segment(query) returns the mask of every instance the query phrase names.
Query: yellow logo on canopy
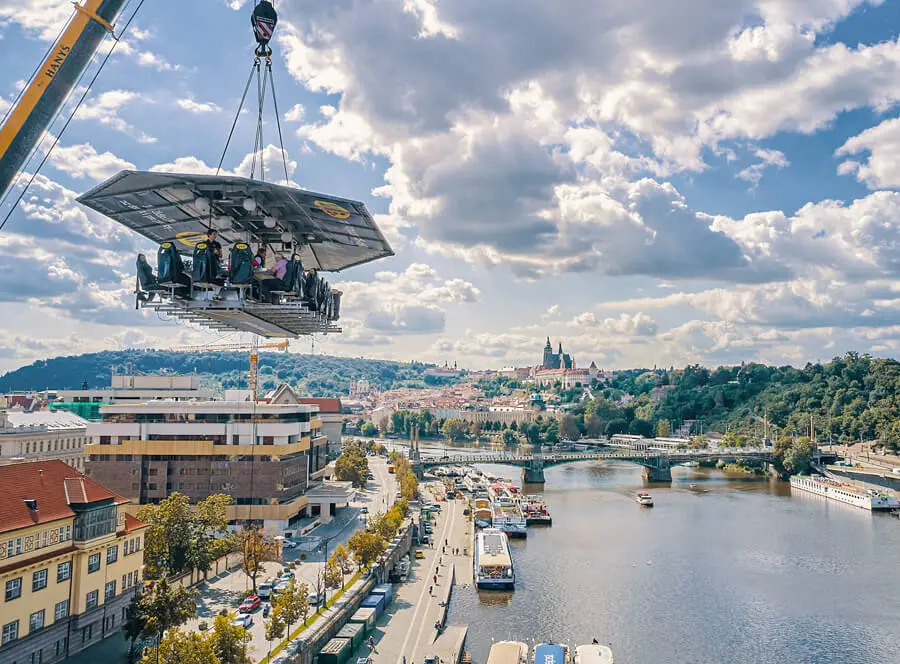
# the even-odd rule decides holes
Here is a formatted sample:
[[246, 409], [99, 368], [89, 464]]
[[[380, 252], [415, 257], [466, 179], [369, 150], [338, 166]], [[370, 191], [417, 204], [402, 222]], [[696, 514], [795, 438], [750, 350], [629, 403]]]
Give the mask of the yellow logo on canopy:
[[326, 214], [337, 219], [346, 219], [350, 217], [350, 212], [338, 204], [328, 201], [314, 200], [314, 205]]
[[193, 231], [179, 232], [176, 236], [177, 241], [186, 246], [194, 248], [199, 242], [206, 240], [207, 234], [203, 232]]

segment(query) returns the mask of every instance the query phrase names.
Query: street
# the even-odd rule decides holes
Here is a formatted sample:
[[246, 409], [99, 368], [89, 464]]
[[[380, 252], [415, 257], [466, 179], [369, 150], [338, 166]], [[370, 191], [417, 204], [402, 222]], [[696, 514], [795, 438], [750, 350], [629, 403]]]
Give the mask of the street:
[[[293, 573], [298, 582], [307, 583], [311, 590], [315, 590], [326, 560], [326, 547], [328, 557], [339, 544], [345, 545], [356, 529], [366, 527], [365, 515], [360, 512], [364, 506], [370, 515], [385, 511], [393, 504], [396, 487], [395, 477], [387, 471], [387, 460], [381, 457], [368, 457], [369, 467], [375, 478], [367, 484], [365, 489], [357, 492], [355, 498], [347, 508], [342, 508], [331, 522], [317, 527], [307, 535], [295, 540], [301, 545], [294, 549], [284, 548], [284, 562], [298, 561]], [[211, 626], [216, 614], [224, 608], [235, 614], [243, 593], [252, 587], [250, 579], [240, 568], [211, 581], [201, 588], [198, 600], [198, 617], [189, 621], [184, 628], [190, 630], [199, 629], [200, 622], [205, 621]], [[248, 648], [252, 661], [260, 661], [269, 651], [269, 645], [264, 636], [263, 603], [253, 614], [253, 624], [249, 630], [253, 638]], [[264, 563], [264, 571], [257, 576], [257, 584], [278, 577], [286, 568], [281, 562]], [[308, 550], [304, 543], [317, 543], [316, 549]], [[328, 591], [328, 597], [335, 591]]]

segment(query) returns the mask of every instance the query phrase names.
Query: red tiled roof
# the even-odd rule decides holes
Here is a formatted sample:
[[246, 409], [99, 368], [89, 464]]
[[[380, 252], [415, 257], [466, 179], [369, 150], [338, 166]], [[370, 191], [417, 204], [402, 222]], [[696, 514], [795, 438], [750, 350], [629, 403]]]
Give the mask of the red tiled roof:
[[313, 405], [318, 405], [321, 413], [341, 413], [341, 401], [337, 398], [308, 398], [299, 398], [298, 400], [300, 404]]
[[[73, 516], [70, 505], [112, 499], [119, 505], [128, 501], [59, 460], [40, 460], [0, 466], [0, 532], [3, 532]], [[26, 498], [37, 500], [37, 511], [31, 510], [25, 503]]]
[[128, 533], [141, 529], [146, 528], [148, 524], [141, 521], [127, 513], [125, 515], [125, 532]]

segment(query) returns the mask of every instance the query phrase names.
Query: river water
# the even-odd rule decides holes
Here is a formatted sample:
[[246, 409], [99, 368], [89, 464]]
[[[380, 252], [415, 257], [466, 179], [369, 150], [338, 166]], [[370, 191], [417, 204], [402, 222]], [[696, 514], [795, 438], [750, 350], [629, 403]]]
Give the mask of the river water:
[[[553, 515], [552, 527], [530, 527], [527, 539], [510, 542], [518, 581], [513, 592], [477, 591], [469, 586], [454, 590], [449, 621], [469, 624], [467, 647], [476, 662], [485, 662], [492, 641], [511, 639], [529, 643], [553, 640], [575, 645], [597, 639], [612, 646], [617, 664], [727, 664], [740, 662], [778, 664], [887, 664], [900, 662], [900, 520], [794, 491], [785, 483], [768, 479], [729, 477], [714, 469], [675, 468], [672, 485], [644, 485], [639, 466], [623, 462], [584, 462], [547, 469], [543, 495]], [[653, 509], [637, 506], [634, 493], [648, 487], [656, 501]], [[518, 469], [501, 466], [483, 466], [495, 474], [519, 480]]]

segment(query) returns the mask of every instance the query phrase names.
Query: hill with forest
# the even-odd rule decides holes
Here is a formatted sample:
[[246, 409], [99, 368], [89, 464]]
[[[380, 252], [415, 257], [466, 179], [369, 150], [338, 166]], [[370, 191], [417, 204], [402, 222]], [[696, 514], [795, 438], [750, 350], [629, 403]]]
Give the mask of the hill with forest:
[[[119, 350], [51, 358], [38, 361], [0, 376], [0, 392], [13, 391], [55, 389], [78, 389], [85, 383], [92, 388], [108, 387], [112, 372], [157, 374], [161, 373], [201, 375], [203, 386], [224, 389], [247, 388], [249, 354], [241, 352], [211, 352], [191, 353], [148, 350]], [[381, 389], [404, 387], [422, 387], [433, 380], [423, 374], [432, 365], [323, 355], [264, 352], [260, 354], [259, 382], [262, 390], [272, 389], [284, 381], [299, 389], [301, 393], [319, 396], [340, 396], [348, 393], [351, 381], [367, 379], [372, 386]]]

